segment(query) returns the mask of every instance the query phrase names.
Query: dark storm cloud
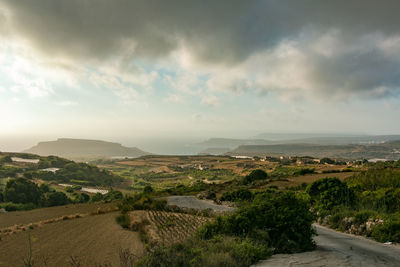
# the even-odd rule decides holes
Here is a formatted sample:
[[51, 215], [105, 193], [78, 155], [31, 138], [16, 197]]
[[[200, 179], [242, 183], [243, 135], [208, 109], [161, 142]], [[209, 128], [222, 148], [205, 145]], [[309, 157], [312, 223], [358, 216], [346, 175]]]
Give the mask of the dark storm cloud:
[[150, 60], [166, 56], [180, 46], [185, 46], [198, 61], [217, 64], [226, 67], [240, 64], [256, 53], [274, 49], [284, 42], [300, 39], [303, 33], [313, 32], [317, 38], [333, 29], [340, 31], [339, 45], [345, 47], [351, 46], [354, 42], [360, 45], [359, 49], [353, 49], [329, 58], [313, 53], [308, 53], [306, 47], [299, 47], [309, 59], [313, 69], [311, 74], [312, 84], [321, 87], [312, 89], [330, 91], [337, 90], [357, 92], [362, 91], [373, 93], [378, 88], [385, 87], [390, 92], [398, 90], [400, 82], [396, 70], [400, 68], [400, 58], [389, 57], [375, 47], [365, 49], [358, 39], [369, 34], [379, 34], [385, 38], [397, 37], [400, 30], [400, 1], [392, 0], [375, 1], [369, 0], [339, 0], [333, 1], [311, 0], [287, 1], [279, 0], [220, 1], [156, 0], [130, 1], [126, 0], [17, 0], [1, 0], [10, 11], [12, 30], [26, 38], [39, 50], [51, 56], [60, 55], [77, 59], [88, 59], [105, 60], [116, 57], [122, 57], [128, 60], [139, 58]]

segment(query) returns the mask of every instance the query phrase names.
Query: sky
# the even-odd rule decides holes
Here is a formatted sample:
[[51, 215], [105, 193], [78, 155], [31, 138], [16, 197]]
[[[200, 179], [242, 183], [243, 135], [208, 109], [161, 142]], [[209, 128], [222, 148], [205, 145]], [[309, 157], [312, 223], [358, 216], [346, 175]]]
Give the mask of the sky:
[[97, 139], [121, 142], [127, 145], [139, 145], [142, 140], [194, 140], [215, 137], [245, 138], [266, 132], [298, 132], [392, 134], [400, 133], [400, 15], [400, 1], [342, 0], [331, 1], [309, 0], [190, 1], [186, 0], [67, 0], [0, 0], [0, 149], [16, 150], [31, 146], [34, 142], [65, 137]]

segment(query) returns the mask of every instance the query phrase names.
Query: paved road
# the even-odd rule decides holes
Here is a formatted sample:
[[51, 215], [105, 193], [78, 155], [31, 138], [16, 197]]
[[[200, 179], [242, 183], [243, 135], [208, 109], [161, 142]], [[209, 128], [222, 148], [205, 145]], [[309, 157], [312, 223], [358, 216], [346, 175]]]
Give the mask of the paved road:
[[171, 205], [175, 205], [180, 207], [197, 209], [202, 210], [207, 209], [211, 209], [215, 211], [232, 211], [235, 209], [233, 208], [221, 205], [214, 204], [208, 201], [204, 200], [200, 200], [193, 196], [169, 196], [168, 198], [167, 196], [168, 203]]
[[391, 245], [385, 245], [365, 238], [338, 232], [321, 226], [315, 225], [318, 234], [315, 238], [317, 245], [316, 251], [287, 255], [275, 255], [270, 259], [259, 263], [255, 266], [263, 267], [298, 266], [330, 266], [334, 267], [343, 266], [360, 266], [364, 267], [387, 266], [400, 266], [400, 249]]

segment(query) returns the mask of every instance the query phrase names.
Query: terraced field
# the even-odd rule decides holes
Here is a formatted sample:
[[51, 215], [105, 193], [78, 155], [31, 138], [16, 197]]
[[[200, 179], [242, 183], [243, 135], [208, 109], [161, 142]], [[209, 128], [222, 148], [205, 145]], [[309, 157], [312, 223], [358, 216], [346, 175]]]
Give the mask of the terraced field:
[[146, 235], [150, 244], [153, 245], [166, 245], [182, 241], [192, 236], [200, 226], [212, 220], [212, 218], [192, 215], [188, 214], [160, 211], [135, 211], [130, 214], [133, 224], [133, 228], [138, 228], [141, 233]]

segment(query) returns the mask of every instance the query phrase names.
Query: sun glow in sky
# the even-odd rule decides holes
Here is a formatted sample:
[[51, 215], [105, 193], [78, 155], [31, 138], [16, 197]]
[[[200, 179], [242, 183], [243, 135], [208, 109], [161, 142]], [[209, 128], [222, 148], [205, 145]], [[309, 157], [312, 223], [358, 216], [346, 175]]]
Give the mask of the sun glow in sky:
[[118, 141], [145, 138], [165, 138], [250, 137], [262, 132], [352, 132], [378, 134], [400, 133], [400, 98], [400, 18], [396, 12], [400, 7], [399, 1], [321, 1], [315, 0], [293, 1], [122, 1], [0, 0], [0, 138], [52, 138], [63, 137], [94, 138]]

